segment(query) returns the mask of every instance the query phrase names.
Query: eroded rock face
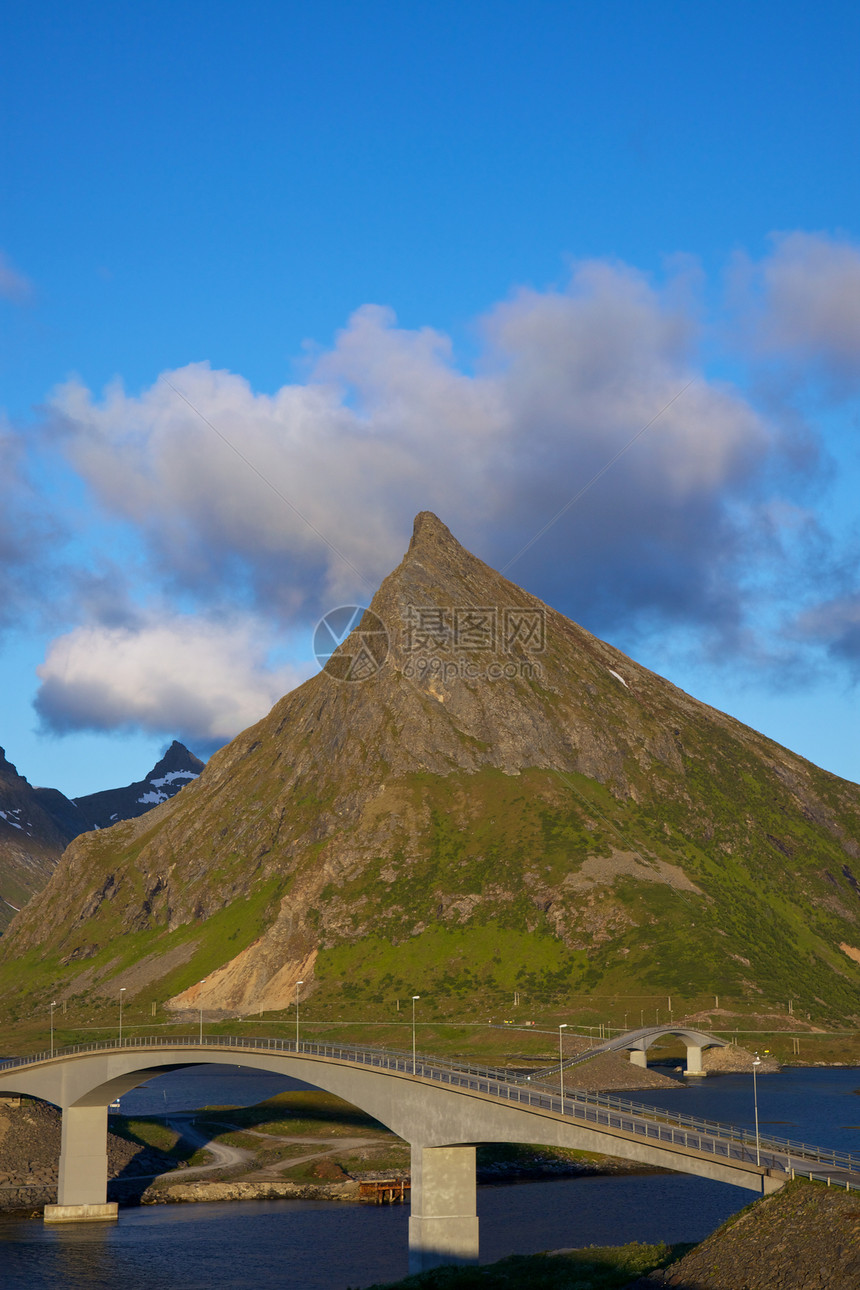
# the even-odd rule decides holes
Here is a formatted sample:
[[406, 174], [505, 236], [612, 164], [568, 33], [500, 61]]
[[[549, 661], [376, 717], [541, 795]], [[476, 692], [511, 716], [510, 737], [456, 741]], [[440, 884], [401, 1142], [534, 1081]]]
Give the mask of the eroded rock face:
[[421, 944], [435, 947], [421, 961], [439, 990], [455, 989], [458, 972], [554, 994], [647, 981], [649, 989], [767, 990], [778, 999], [803, 989], [843, 1011], [851, 1010], [860, 970], [837, 946], [859, 943], [860, 900], [843, 873], [860, 837], [860, 789], [816, 768], [748, 728], [695, 700], [549, 608], [463, 549], [434, 515], [421, 514], [404, 560], [382, 584], [366, 618], [318, 675], [278, 702], [268, 716], [223, 748], [177, 798], [136, 819], [73, 842], [49, 886], [15, 921], [0, 958], [32, 950], [61, 959], [70, 991], [88, 969], [87, 989], [142, 989], [121, 957], [126, 936], [145, 933], [146, 989], [168, 979], [176, 1005], [239, 1011], [290, 1003], [298, 981], [341, 980], [344, 990], [376, 980], [396, 991], [398, 964]]
[[83, 826], [72, 803], [55, 790], [34, 789], [5, 756], [4, 750], [0, 747], [0, 933], [7, 927], [15, 913], [26, 904], [34, 892], [41, 889], [49, 879], [67, 843]]

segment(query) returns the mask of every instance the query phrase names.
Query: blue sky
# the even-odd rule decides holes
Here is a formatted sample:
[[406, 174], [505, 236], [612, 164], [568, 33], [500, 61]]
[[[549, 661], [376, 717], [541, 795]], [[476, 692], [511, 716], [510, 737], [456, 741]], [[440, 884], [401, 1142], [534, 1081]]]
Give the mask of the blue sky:
[[[654, 426], [513, 566], [509, 576], [680, 685], [836, 772], [860, 780], [856, 686], [860, 656], [857, 517], [860, 357], [859, 13], [849, 4], [481, 3], [22, 5], [4, 9], [0, 177], [0, 667], [0, 742], [28, 779], [77, 794], [140, 777], [175, 734], [203, 754], [263, 712], [280, 692], [309, 673], [311, 627], [331, 604], [366, 597], [406, 547], [413, 512], [432, 508], [481, 557], [501, 567], [655, 414]], [[240, 451], [348, 560], [340, 562], [236, 454]]]

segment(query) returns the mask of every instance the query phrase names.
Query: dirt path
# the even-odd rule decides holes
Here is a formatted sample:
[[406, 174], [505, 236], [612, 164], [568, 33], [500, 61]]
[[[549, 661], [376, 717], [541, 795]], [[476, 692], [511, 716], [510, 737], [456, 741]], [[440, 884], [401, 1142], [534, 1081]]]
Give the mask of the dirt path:
[[292, 1137], [275, 1135], [253, 1130], [244, 1130], [269, 1143], [279, 1143], [290, 1146], [303, 1143], [317, 1146], [318, 1150], [272, 1163], [259, 1170], [249, 1173], [246, 1177], [248, 1181], [260, 1181], [275, 1178], [289, 1169], [312, 1160], [345, 1151], [379, 1143], [379, 1138], [346, 1138], [342, 1137], [326, 1139], [298, 1136]]
[[191, 1167], [178, 1167], [158, 1174], [134, 1176], [145, 1179], [185, 1179], [227, 1168], [231, 1169], [246, 1165], [256, 1159], [253, 1152], [213, 1141], [210, 1137], [193, 1126], [193, 1116], [166, 1116], [164, 1122], [196, 1149], [204, 1149], [213, 1156], [212, 1162], [206, 1165]]
[[[166, 1123], [176, 1132], [196, 1149], [201, 1148], [213, 1155], [213, 1161], [206, 1165], [180, 1169], [183, 1178], [220, 1169], [231, 1169], [248, 1164], [255, 1159], [254, 1153], [246, 1149], [238, 1148], [213, 1140], [212, 1135], [203, 1132], [195, 1127], [193, 1116], [185, 1117], [174, 1116], [167, 1119]], [[175, 1176], [177, 1171], [170, 1171], [170, 1177]]]
[[244, 1167], [250, 1170], [242, 1180], [253, 1181], [273, 1180], [292, 1167], [345, 1150], [350, 1150], [380, 1143], [378, 1138], [321, 1138], [317, 1136], [279, 1136], [226, 1124], [223, 1131], [238, 1131], [261, 1139], [261, 1144], [283, 1144], [289, 1146], [304, 1144], [318, 1148], [305, 1154], [274, 1162], [258, 1170], [252, 1170], [256, 1157], [253, 1151], [219, 1142], [193, 1125], [194, 1115], [165, 1117], [164, 1122], [196, 1149], [203, 1149], [214, 1158], [209, 1164], [191, 1167], [179, 1166], [163, 1173], [139, 1176], [156, 1179], [185, 1180], [219, 1170]]

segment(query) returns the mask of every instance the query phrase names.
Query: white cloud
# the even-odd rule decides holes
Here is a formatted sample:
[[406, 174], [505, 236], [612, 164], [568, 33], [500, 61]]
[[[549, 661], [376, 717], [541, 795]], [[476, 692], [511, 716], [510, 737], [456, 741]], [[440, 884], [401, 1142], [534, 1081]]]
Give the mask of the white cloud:
[[[525, 291], [491, 311], [483, 322], [485, 345], [476, 374], [457, 369], [449, 338], [431, 330], [400, 329], [390, 312], [371, 305], [359, 310], [302, 384], [286, 385], [272, 395], [255, 393], [242, 377], [197, 363], [168, 374], [136, 397], [115, 384], [98, 400], [79, 382], [58, 389], [52, 405], [65, 430], [68, 456], [104, 505], [141, 531], [163, 577], [208, 603], [219, 595], [252, 593], [257, 612], [271, 617], [313, 612], [370, 589], [401, 558], [415, 511], [435, 509], [463, 541], [497, 564], [504, 562], [690, 380], [698, 379], [584, 501], [513, 572], [576, 613], [606, 613], [610, 598], [628, 617], [642, 610], [722, 621], [737, 613], [737, 595], [724, 571], [750, 536], [744, 508], [776, 446], [771, 431], [735, 389], [706, 379], [696, 364], [697, 321], [681, 292], [657, 288], [627, 267], [597, 262], [579, 265], [566, 292]], [[173, 386], [253, 464], [252, 471], [169, 386]]]
[[248, 618], [225, 623], [175, 614], [160, 618], [152, 616], [133, 627], [81, 626], [51, 642], [45, 661], [37, 670], [42, 683], [35, 704], [45, 724], [58, 733], [78, 729], [104, 730], [134, 728], [160, 735], [177, 735], [198, 745], [224, 742], [266, 714], [274, 702], [306, 676], [293, 667], [271, 667], [267, 660], [267, 645], [272, 639], [266, 625]]
[[855, 383], [860, 376], [860, 248], [850, 241], [821, 234], [794, 232], [774, 237], [773, 251], [757, 265], [747, 267], [742, 288], [742, 308], [746, 316], [746, 342], [762, 353], [803, 360], [801, 374], [808, 377], [810, 366], [839, 383]]

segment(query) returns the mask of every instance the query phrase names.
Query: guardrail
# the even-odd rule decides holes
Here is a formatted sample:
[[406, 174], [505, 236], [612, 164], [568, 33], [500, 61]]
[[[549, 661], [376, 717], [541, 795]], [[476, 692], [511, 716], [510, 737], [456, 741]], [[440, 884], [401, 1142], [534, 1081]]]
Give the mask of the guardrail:
[[806, 1178], [811, 1181], [821, 1183], [829, 1187], [843, 1188], [847, 1191], [860, 1192], [860, 1182], [838, 1178], [834, 1180], [831, 1175], [813, 1171], [796, 1169], [793, 1165], [789, 1171], [792, 1180], [797, 1177]]
[[[647, 1106], [611, 1095], [572, 1090], [563, 1097], [542, 1086], [512, 1080], [497, 1069], [435, 1058], [417, 1057], [402, 1051], [275, 1038], [259, 1039], [242, 1036], [211, 1036], [204, 1039], [203, 1048], [266, 1052], [280, 1052], [338, 1060], [407, 1074], [471, 1091], [477, 1091], [536, 1110], [546, 1110], [600, 1128], [646, 1138], [686, 1152], [695, 1151], [734, 1162], [798, 1173], [802, 1162], [828, 1166], [830, 1170], [856, 1176], [860, 1187], [860, 1159], [848, 1154], [786, 1139], [756, 1136], [750, 1130]], [[98, 1052], [142, 1048], [201, 1047], [197, 1036], [133, 1036], [120, 1041], [96, 1041], [0, 1062], [0, 1072], [55, 1059]]]

